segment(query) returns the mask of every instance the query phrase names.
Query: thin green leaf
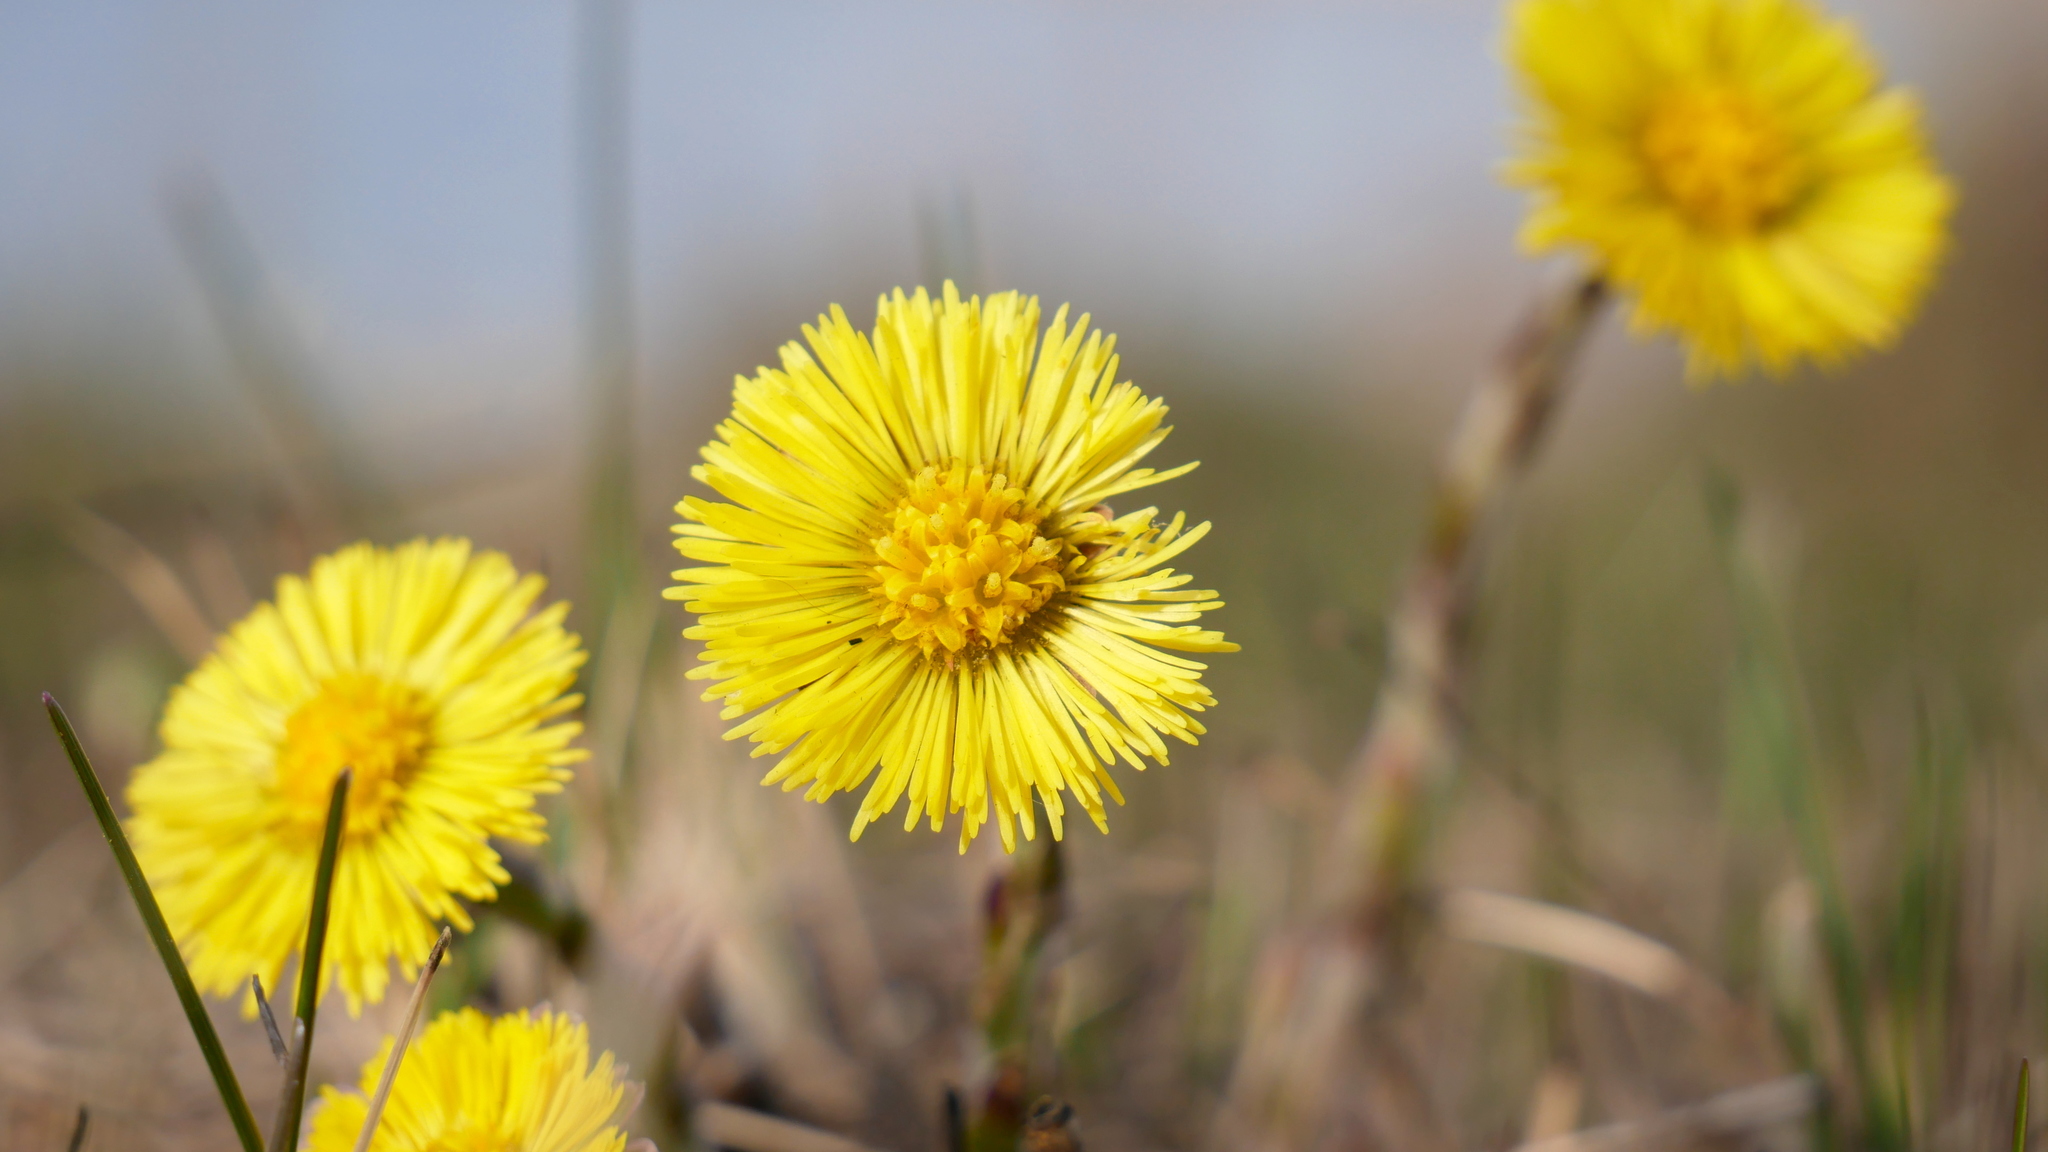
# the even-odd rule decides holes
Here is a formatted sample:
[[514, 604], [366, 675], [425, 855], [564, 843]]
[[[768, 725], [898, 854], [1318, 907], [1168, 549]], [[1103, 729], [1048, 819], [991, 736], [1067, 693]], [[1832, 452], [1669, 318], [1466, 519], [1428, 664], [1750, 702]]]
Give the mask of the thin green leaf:
[[1755, 738], [1804, 869], [1818, 896], [1821, 951], [1852, 1080], [1863, 1105], [1864, 1139], [1879, 1152], [1901, 1152], [1909, 1143], [1893, 1088], [1877, 1071], [1865, 999], [1870, 990], [1839, 870], [1806, 714], [1806, 705], [1792, 637], [1756, 562], [1738, 543], [1742, 509], [1739, 489], [1726, 476], [1709, 476], [1708, 509], [1734, 601], [1738, 645], [1731, 683], [1735, 705]]
[[263, 1152], [260, 1133], [212, 1022], [104, 790], [63, 710], [48, 692], [41, 697], [54, 728], [121, 871], [149, 935], [172, 982], [244, 1152]]
[[2028, 1122], [2030, 1079], [2030, 1069], [2029, 1062], [2023, 1058], [2021, 1065], [2015, 1110], [2013, 1137], [2013, 1152], [2025, 1152]]
[[328, 929], [332, 889], [353, 770], [344, 769], [337, 777], [331, 795], [316, 874], [305, 944], [301, 958], [294, 1042], [270, 1145], [270, 1152], [291, 1152], [296, 1148], [303, 1109], [306, 1076], [313, 1039], [325, 939]]
[[1964, 805], [1968, 782], [1969, 754], [1962, 725], [1943, 722], [1925, 694], [1918, 705], [1918, 736], [1901, 845], [1898, 897], [1888, 920], [1887, 962], [1883, 966], [1904, 1127], [1918, 1145], [1930, 1134], [1916, 1131], [1913, 1121], [1916, 1102], [1926, 1124], [1936, 1107], [1929, 1094], [1944, 1081], [1946, 1054], [1931, 1039], [1949, 1034], [1954, 959], [1959, 945]]

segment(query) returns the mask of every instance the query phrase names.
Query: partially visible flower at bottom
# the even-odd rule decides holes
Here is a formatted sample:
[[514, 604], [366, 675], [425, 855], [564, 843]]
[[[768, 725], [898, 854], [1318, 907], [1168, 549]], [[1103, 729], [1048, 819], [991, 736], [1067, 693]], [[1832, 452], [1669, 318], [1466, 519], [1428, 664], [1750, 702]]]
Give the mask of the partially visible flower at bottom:
[[[591, 1064], [587, 1029], [573, 1017], [541, 1009], [490, 1018], [471, 1008], [442, 1014], [422, 1031], [406, 1052], [369, 1149], [373, 1152], [620, 1152], [627, 1140], [619, 1126], [630, 1089], [610, 1052], [601, 1052]], [[359, 1091], [324, 1087], [305, 1147], [306, 1152], [352, 1152], [393, 1043], [388, 1036], [378, 1054], [363, 1066]]]

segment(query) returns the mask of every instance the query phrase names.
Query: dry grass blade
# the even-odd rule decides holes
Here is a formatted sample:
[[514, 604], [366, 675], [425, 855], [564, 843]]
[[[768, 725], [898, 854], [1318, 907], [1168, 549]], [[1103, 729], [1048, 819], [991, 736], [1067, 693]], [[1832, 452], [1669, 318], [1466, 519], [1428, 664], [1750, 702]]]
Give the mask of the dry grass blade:
[[1575, 1069], [1561, 1062], [1553, 1062], [1538, 1078], [1527, 1110], [1523, 1140], [1525, 1144], [1568, 1133], [1576, 1128], [1585, 1100], [1585, 1080]]
[[705, 1101], [697, 1104], [693, 1113], [693, 1122], [698, 1139], [707, 1146], [719, 1146], [746, 1152], [876, 1152], [857, 1141], [792, 1121], [717, 1101]]
[[61, 835], [0, 886], [0, 987], [11, 983], [62, 940], [67, 932], [92, 914], [92, 888], [100, 881], [106, 862], [105, 843], [94, 826], [86, 822]]
[[1521, 1144], [1512, 1152], [1618, 1152], [1622, 1150], [1692, 1143], [1707, 1140], [1725, 1140], [1800, 1120], [1818, 1105], [1822, 1089], [1811, 1076], [1798, 1075], [1746, 1087], [1650, 1117], [1621, 1121]]
[[354, 1152], [367, 1152], [388, 1099], [398, 1070], [423, 1012], [428, 988], [451, 942], [453, 932], [445, 926], [417, 979], [402, 1026], [395, 1037], [390, 1055], [381, 1074], [375, 1091], [369, 1102], [364, 1121], [354, 1147]]
[[1698, 978], [1686, 961], [1668, 946], [1598, 916], [1520, 897], [1472, 889], [1455, 889], [1443, 895], [1438, 915], [1445, 934], [1461, 940], [1540, 956], [1589, 971], [1658, 998], [1675, 998]]
[[289, 1049], [278, 1027], [275, 1016], [261, 983], [260, 976], [251, 975], [251, 990], [258, 1009], [259, 1017], [274, 1056], [281, 1066], [289, 1066]]
[[215, 630], [171, 565], [119, 526], [76, 504], [66, 503], [58, 509], [57, 524], [76, 550], [118, 580], [184, 660], [195, 664], [211, 650]]
[[589, 708], [586, 713], [592, 757], [589, 767], [576, 775], [571, 800], [578, 806], [581, 823], [592, 831], [575, 839], [578, 853], [568, 869], [578, 901], [585, 906], [595, 906], [609, 883], [624, 873], [631, 829], [625, 813], [630, 809], [628, 766], [632, 734], [646, 682], [650, 649], [657, 630], [657, 613], [649, 597], [624, 598], [607, 620], [595, 670]]
[[350, 494], [363, 504], [373, 490], [361, 474], [344, 466], [329, 435], [328, 423], [315, 399], [322, 373], [280, 299], [258, 253], [218, 184], [204, 170], [186, 174], [165, 187], [164, 208], [175, 240], [206, 301], [254, 407], [280, 448], [283, 486], [314, 539], [333, 536], [353, 522]]

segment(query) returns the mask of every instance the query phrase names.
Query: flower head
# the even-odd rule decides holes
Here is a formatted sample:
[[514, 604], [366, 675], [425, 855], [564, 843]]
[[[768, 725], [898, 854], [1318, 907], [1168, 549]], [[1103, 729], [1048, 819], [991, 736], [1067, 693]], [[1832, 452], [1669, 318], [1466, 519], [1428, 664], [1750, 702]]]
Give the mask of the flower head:
[[1527, 100], [1523, 142], [1509, 178], [1537, 193], [1522, 239], [1533, 250], [1567, 246], [1588, 251], [1604, 276], [1636, 296], [1635, 327], [1678, 330], [1686, 336], [1694, 376], [1737, 372], [1754, 362], [1780, 373], [1802, 358], [1829, 363], [1894, 340], [1921, 298], [1944, 246], [1953, 192], [1928, 155], [1916, 100], [1903, 90], [1887, 88], [1851, 26], [1826, 17], [1803, 0], [1517, 0], [1511, 11], [1509, 51]]
[[[407, 1049], [369, 1148], [373, 1152], [619, 1152], [627, 1138], [615, 1124], [632, 1094], [610, 1052], [601, 1053], [592, 1067], [586, 1026], [570, 1017], [542, 1010], [490, 1018], [473, 1009], [461, 1009], [436, 1017]], [[394, 1042], [388, 1037], [379, 1053], [362, 1068], [359, 1092], [324, 1087], [305, 1147], [306, 1152], [352, 1152]]]
[[578, 752], [567, 746], [580, 726], [559, 719], [581, 701], [566, 694], [584, 657], [577, 638], [562, 629], [566, 603], [529, 615], [545, 584], [539, 576], [520, 577], [506, 557], [445, 538], [383, 549], [360, 543], [315, 561], [308, 577], [281, 577], [274, 598], [237, 623], [169, 698], [160, 727], [163, 753], [136, 771], [128, 787], [133, 845], [201, 988], [224, 996], [243, 988], [253, 973], [271, 987], [303, 944], [323, 824], [334, 780], [345, 767], [353, 770], [324, 964], [348, 997], [351, 1011], [382, 998], [394, 958], [410, 977], [434, 945], [437, 921], [472, 926], [458, 898], [489, 901], [508, 878], [489, 838], [534, 843], [545, 839], [534, 796], [558, 790]]
[[1107, 768], [1119, 756], [1135, 768], [1169, 759], [1163, 735], [1191, 743], [1205, 730], [1191, 715], [1214, 701], [1199, 677], [1206, 665], [1167, 652], [1229, 652], [1237, 647], [1193, 622], [1222, 603], [1164, 566], [1208, 533], [1178, 514], [1160, 525], [1155, 507], [1115, 514], [1107, 501], [1188, 472], [1137, 466], [1166, 436], [1164, 405], [1116, 379], [1115, 341], [1058, 311], [1041, 339], [1039, 302], [1010, 292], [963, 302], [949, 282], [941, 300], [898, 292], [881, 300], [872, 338], [855, 330], [838, 307], [780, 352], [782, 366], [736, 382], [733, 412], [692, 474], [733, 503], [685, 498], [677, 548], [709, 566], [680, 570], [667, 594], [701, 616], [685, 636], [706, 641], [699, 677], [730, 719], [761, 709], [726, 735], [754, 740], [756, 755], [785, 753], [765, 780], [820, 800], [873, 779], [853, 825], [853, 836], [909, 795], [906, 829], [962, 812], [961, 850], [994, 812], [1006, 848], [1035, 834], [1034, 791], [1056, 837], [1062, 836], [1066, 792], [1104, 829], [1105, 795], [1122, 802]]

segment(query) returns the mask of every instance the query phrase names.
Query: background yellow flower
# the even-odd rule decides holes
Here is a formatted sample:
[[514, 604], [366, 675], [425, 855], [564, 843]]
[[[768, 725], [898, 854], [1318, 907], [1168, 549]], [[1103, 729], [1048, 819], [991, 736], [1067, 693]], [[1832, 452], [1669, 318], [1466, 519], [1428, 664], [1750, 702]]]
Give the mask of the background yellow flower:
[[521, 577], [502, 553], [474, 551], [466, 540], [445, 539], [382, 549], [361, 543], [315, 561], [308, 577], [281, 577], [274, 600], [251, 611], [170, 696], [160, 727], [163, 752], [136, 771], [128, 788], [134, 846], [201, 988], [223, 996], [243, 989], [254, 973], [271, 989], [303, 944], [323, 821], [333, 781], [345, 766], [354, 770], [327, 945], [327, 980], [338, 979], [353, 1012], [383, 996], [393, 958], [411, 976], [433, 945], [438, 921], [473, 926], [457, 897], [487, 901], [508, 878], [489, 837], [532, 843], [545, 839], [534, 796], [558, 790], [581, 753], [567, 746], [580, 726], [557, 719], [581, 703], [567, 692], [584, 657], [577, 638], [562, 628], [566, 602], [529, 615], [545, 584], [539, 576]]
[[733, 413], [692, 474], [736, 503], [684, 499], [678, 549], [713, 566], [680, 570], [669, 594], [703, 618], [684, 635], [706, 641], [705, 662], [690, 675], [717, 681], [706, 698], [726, 700], [726, 718], [763, 710], [726, 734], [754, 739], [757, 755], [788, 752], [765, 780], [819, 799], [858, 786], [880, 767], [854, 822], [853, 835], [910, 795], [906, 831], [924, 814], [936, 831], [950, 812], [962, 812], [962, 851], [994, 810], [1006, 848], [1035, 834], [1034, 790], [1060, 838], [1066, 791], [1106, 830], [1104, 795], [1122, 801], [1106, 767], [1119, 756], [1136, 768], [1169, 758], [1163, 735], [1192, 743], [1204, 729], [1191, 715], [1214, 701], [1199, 677], [1206, 665], [1161, 651], [1226, 652], [1237, 646], [1192, 622], [1222, 603], [1164, 565], [1206, 535], [1209, 524], [1155, 523], [1155, 507], [1113, 514], [1107, 500], [1188, 472], [1136, 467], [1166, 436], [1164, 404], [1115, 379], [1114, 338], [1090, 331], [1085, 315], [1069, 330], [1063, 306], [1040, 341], [1038, 300], [1009, 292], [962, 302], [949, 281], [942, 301], [897, 293], [880, 301], [873, 340], [856, 331], [839, 308], [782, 350], [782, 368], [736, 382]]
[[[626, 1135], [615, 1125], [631, 1094], [610, 1052], [602, 1052], [591, 1065], [587, 1028], [575, 1018], [542, 1009], [490, 1018], [471, 1008], [438, 1016], [407, 1049], [369, 1149], [378, 1152], [615, 1152], [624, 1147]], [[308, 1152], [352, 1152], [393, 1043], [387, 1036], [378, 1055], [363, 1065], [358, 1092], [325, 1087], [305, 1147]]]
[[1509, 178], [1537, 193], [1522, 239], [1537, 251], [1561, 246], [1586, 250], [1601, 274], [1635, 295], [1638, 329], [1678, 329], [1687, 341], [1693, 376], [1738, 372], [1755, 361], [1781, 372], [1803, 357], [1827, 363], [1894, 340], [1916, 307], [1942, 251], [1953, 193], [1928, 156], [1917, 102], [1907, 92], [1886, 88], [1853, 29], [1798, 0], [1520, 0], [1511, 8], [1509, 52], [1526, 97], [1527, 118]]

